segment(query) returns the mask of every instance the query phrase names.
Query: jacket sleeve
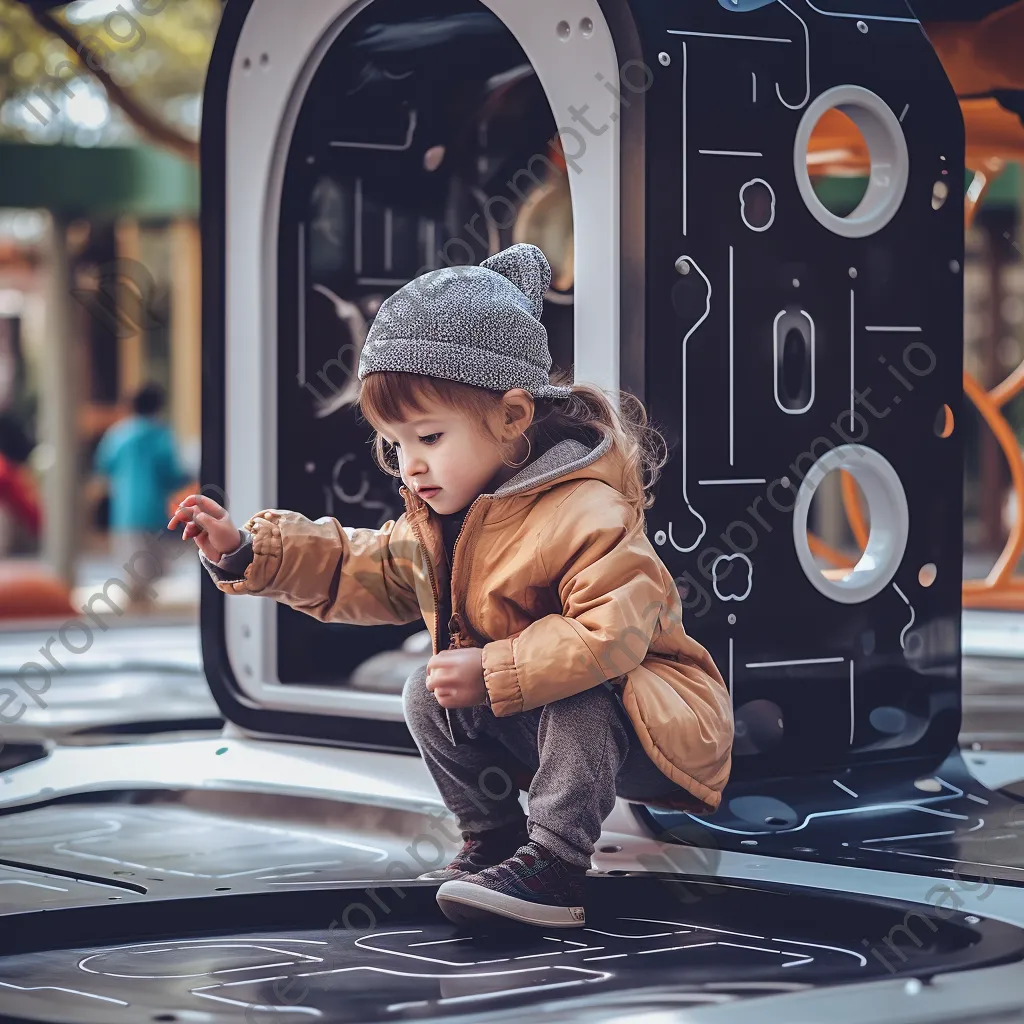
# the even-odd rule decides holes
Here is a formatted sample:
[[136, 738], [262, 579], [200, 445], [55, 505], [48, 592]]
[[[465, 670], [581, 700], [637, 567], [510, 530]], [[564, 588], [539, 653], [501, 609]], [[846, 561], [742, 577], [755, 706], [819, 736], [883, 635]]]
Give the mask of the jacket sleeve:
[[629, 672], [644, 661], [664, 606], [669, 573], [644, 534], [642, 521], [629, 528], [631, 510], [623, 497], [601, 481], [587, 482], [578, 487], [555, 510], [552, 526], [539, 541], [537, 553], [544, 576], [557, 590], [563, 612], [543, 616], [510, 638], [493, 641], [483, 647], [483, 675], [493, 713], [498, 717], [521, 712], [574, 694]]
[[[406, 624], [422, 617], [415, 586], [420, 547], [403, 514], [396, 520], [389, 520], [378, 529], [346, 527], [330, 516], [313, 521], [297, 512], [269, 509], [257, 513], [243, 526], [241, 547], [215, 564], [200, 556], [218, 589], [227, 594], [251, 594], [269, 597], [322, 621], [362, 625]], [[238, 558], [245, 569], [238, 573]]]

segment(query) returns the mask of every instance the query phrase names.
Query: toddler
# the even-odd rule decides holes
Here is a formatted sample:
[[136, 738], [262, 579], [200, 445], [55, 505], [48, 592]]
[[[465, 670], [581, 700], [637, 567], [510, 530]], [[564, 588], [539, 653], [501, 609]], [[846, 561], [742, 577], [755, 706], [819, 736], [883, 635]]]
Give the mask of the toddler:
[[[186, 497], [168, 525], [197, 543], [202, 561], [223, 593], [266, 595], [322, 620], [370, 625], [424, 620], [433, 640], [433, 656], [406, 681], [402, 703], [409, 728], [446, 805], [457, 819], [465, 843], [451, 864], [421, 876], [441, 881], [436, 900], [453, 922], [500, 917], [552, 928], [584, 925], [583, 881], [604, 821], [619, 797], [703, 813], [715, 811], [730, 772], [733, 724], [728, 688], [707, 650], [685, 633], [675, 581], [645, 535], [644, 510], [663, 461], [654, 454], [660, 434], [649, 426], [641, 403], [623, 391], [617, 409], [599, 387], [551, 383], [547, 334], [539, 319], [552, 271], [539, 248], [518, 243], [475, 266], [434, 270], [405, 285], [381, 305], [359, 358], [360, 410], [375, 431], [373, 455], [384, 471], [401, 479], [405, 513], [377, 529], [345, 527], [329, 516], [314, 521], [277, 508], [258, 512], [239, 531], [221, 506], [200, 494]], [[519, 803], [519, 786], [528, 787], [528, 818]]]

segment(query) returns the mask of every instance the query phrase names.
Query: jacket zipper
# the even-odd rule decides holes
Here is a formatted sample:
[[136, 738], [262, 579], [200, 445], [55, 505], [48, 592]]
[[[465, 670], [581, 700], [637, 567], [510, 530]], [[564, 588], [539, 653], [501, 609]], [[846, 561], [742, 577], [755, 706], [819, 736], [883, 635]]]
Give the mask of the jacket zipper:
[[[457, 546], [476, 505], [485, 496], [481, 495], [473, 501], [467, 511], [453, 546], [451, 563], [452, 605], [452, 618], [458, 627], [451, 634], [449, 649], [458, 649], [462, 646], [461, 639], [463, 635], [462, 626], [462, 620], [455, 609], [456, 601], [454, 590], [455, 571]], [[471, 562], [467, 573], [466, 588], [464, 588], [468, 593], [468, 585], [472, 567]]]
[[[429, 551], [420, 528], [420, 524], [418, 520], [412, 525], [425, 556], [434, 604], [435, 627], [432, 639], [433, 653], [437, 654], [439, 646], [439, 628], [440, 596], [435, 574]], [[450, 584], [454, 583], [457, 546], [475, 507], [485, 496], [481, 495], [472, 502], [466, 513], [452, 549]], [[450, 623], [445, 625], [449, 627], [450, 637], [449, 650], [458, 649], [461, 645], [459, 641], [462, 636], [462, 620], [455, 609], [455, 602], [454, 588], [452, 588], [452, 618], [458, 626], [454, 632], [450, 630]], [[467, 587], [471, 569], [471, 565], [467, 575]]]
[[413, 525], [415, 532], [425, 556], [434, 604], [434, 611], [435, 621], [432, 641], [434, 654], [438, 653], [439, 643], [439, 635], [438, 624], [440, 608], [440, 597], [433, 566], [428, 548], [424, 541], [418, 520]]

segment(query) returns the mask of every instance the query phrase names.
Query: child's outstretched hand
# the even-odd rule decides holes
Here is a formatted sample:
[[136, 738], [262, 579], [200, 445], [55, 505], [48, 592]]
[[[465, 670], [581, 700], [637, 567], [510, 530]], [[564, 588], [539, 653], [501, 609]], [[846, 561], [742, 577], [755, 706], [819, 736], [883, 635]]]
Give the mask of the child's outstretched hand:
[[442, 708], [461, 708], [485, 704], [487, 693], [482, 670], [482, 648], [461, 648], [441, 651], [428, 661], [426, 686], [433, 694]]
[[223, 554], [235, 550], [241, 542], [241, 533], [231, 520], [226, 509], [211, 499], [201, 494], [192, 494], [183, 499], [167, 525], [167, 529], [174, 529], [184, 522], [182, 540], [192, 538], [202, 553], [213, 562], [219, 561]]

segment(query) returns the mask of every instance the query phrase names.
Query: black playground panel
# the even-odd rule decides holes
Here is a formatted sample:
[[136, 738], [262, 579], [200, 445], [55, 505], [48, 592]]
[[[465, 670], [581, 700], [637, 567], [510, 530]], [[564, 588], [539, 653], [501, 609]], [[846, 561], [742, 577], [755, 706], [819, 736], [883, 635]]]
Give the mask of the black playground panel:
[[329, 1022], [407, 1020], [507, 1009], [572, 998], [577, 1009], [659, 991], [697, 1007], [839, 984], [905, 976], [926, 981], [933, 974], [1018, 961], [1024, 954], [1022, 930], [1004, 923], [891, 901], [764, 885], [727, 884], [680, 877], [588, 877], [588, 925], [572, 932], [506, 928], [468, 933], [439, 918], [432, 884], [327, 891], [312, 889], [264, 895], [182, 899], [62, 911], [58, 930], [45, 914], [24, 915], [0, 931], [0, 997], [5, 1019], [99, 1022], [187, 1019], [189, 1013], [215, 1014], [218, 1021], [248, 1020], [261, 1013], [304, 1013]]

